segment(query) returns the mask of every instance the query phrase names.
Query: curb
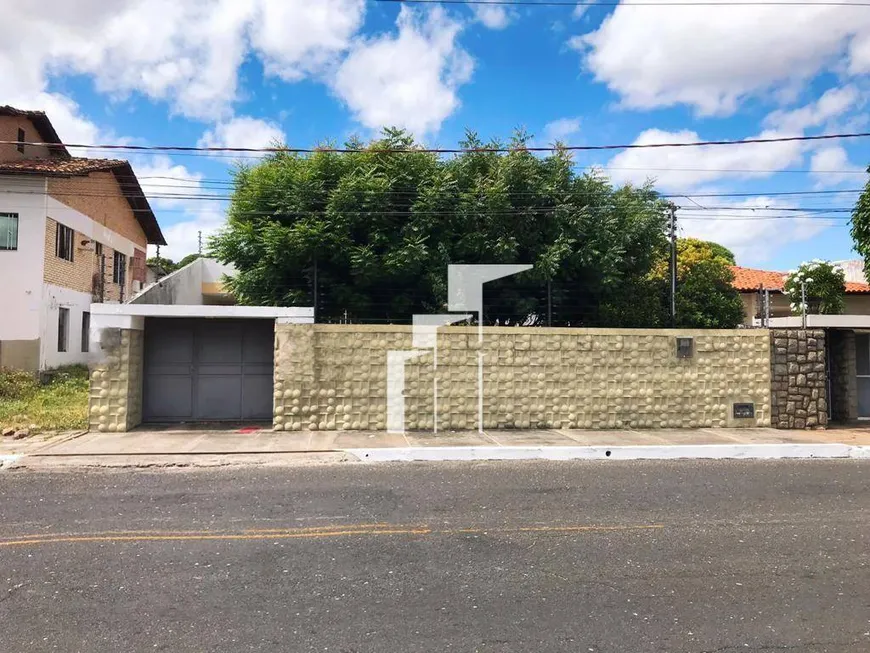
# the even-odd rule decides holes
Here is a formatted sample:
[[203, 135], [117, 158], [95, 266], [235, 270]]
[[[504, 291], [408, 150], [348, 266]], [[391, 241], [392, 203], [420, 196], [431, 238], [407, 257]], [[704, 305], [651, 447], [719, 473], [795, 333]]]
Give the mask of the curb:
[[527, 460], [565, 461], [570, 460], [664, 460], [687, 459], [753, 459], [764, 460], [787, 459], [870, 459], [870, 446], [856, 446], [837, 443], [813, 444], [738, 444], [633, 446], [555, 446], [550, 447], [516, 446], [368, 448], [344, 449], [364, 463], [425, 461]]

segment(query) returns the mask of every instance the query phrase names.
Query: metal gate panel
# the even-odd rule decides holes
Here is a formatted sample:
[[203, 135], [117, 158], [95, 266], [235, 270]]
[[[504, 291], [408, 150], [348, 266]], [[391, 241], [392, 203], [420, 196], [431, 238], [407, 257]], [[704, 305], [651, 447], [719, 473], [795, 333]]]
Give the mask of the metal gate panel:
[[149, 318], [145, 325], [145, 370], [143, 406], [144, 421], [203, 421], [270, 420], [273, 412], [272, 394], [274, 326], [270, 320], [237, 320]]
[[185, 320], [146, 320], [145, 335], [143, 394], [143, 419], [153, 421], [174, 421], [191, 419], [193, 412], [194, 333], [191, 324]]

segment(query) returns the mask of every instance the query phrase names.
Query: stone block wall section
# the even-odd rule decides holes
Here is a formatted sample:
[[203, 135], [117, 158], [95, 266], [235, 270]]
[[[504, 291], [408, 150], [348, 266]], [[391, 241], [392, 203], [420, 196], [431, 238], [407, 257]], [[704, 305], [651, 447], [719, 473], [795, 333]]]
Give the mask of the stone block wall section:
[[106, 329], [101, 332], [102, 361], [91, 366], [90, 372], [89, 423], [91, 431], [108, 432], [125, 432], [142, 422], [142, 383], [143, 331], [126, 329]]
[[[730, 426], [769, 426], [771, 422], [771, 344], [768, 330], [696, 331], [485, 327], [484, 332], [484, 428], [688, 428]], [[276, 325], [275, 404], [274, 428], [281, 430], [384, 429], [386, 424], [387, 351], [412, 349], [411, 327], [398, 326], [304, 325]], [[444, 429], [477, 429], [477, 328], [449, 327], [438, 331], [439, 428]], [[405, 363], [405, 428], [431, 430], [433, 423], [433, 383], [435, 371], [432, 350], [419, 350], [420, 354]], [[693, 357], [677, 359], [675, 336], [694, 337]], [[733, 419], [732, 403], [753, 402], [756, 409], [754, 418]]]
[[771, 415], [772, 424], [779, 428], [814, 429], [826, 427], [828, 420], [825, 332], [820, 329], [773, 329], [771, 333], [772, 390]]

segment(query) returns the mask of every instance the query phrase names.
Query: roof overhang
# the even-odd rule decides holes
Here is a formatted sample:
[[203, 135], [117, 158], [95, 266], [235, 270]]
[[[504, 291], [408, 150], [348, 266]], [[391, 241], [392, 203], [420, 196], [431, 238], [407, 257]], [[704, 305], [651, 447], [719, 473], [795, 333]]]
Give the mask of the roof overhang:
[[136, 176], [131, 166], [127, 161], [111, 169], [120, 187], [145, 235], [148, 243], [154, 245], [167, 245], [164, 235]]
[[18, 116], [27, 118], [33, 124], [40, 136], [41, 141], [47, 144], [51, 153], [57, 156], [68, 158], [71, 156], [58, 135], [51, 122], [45, 113], [41, 111], [37, 111], [17, 109], [10, 106], [0, 106], [0, 115], [9, 116]]

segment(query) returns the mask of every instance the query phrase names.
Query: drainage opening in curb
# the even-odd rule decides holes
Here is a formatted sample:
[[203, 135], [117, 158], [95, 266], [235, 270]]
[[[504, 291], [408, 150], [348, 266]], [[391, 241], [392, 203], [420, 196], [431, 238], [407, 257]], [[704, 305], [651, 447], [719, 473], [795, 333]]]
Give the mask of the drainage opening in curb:
[[606, 450], [605, 452], [605, 456], [608, 457], [612, 456], [611, 455], [611, 451], [610, 450]]

